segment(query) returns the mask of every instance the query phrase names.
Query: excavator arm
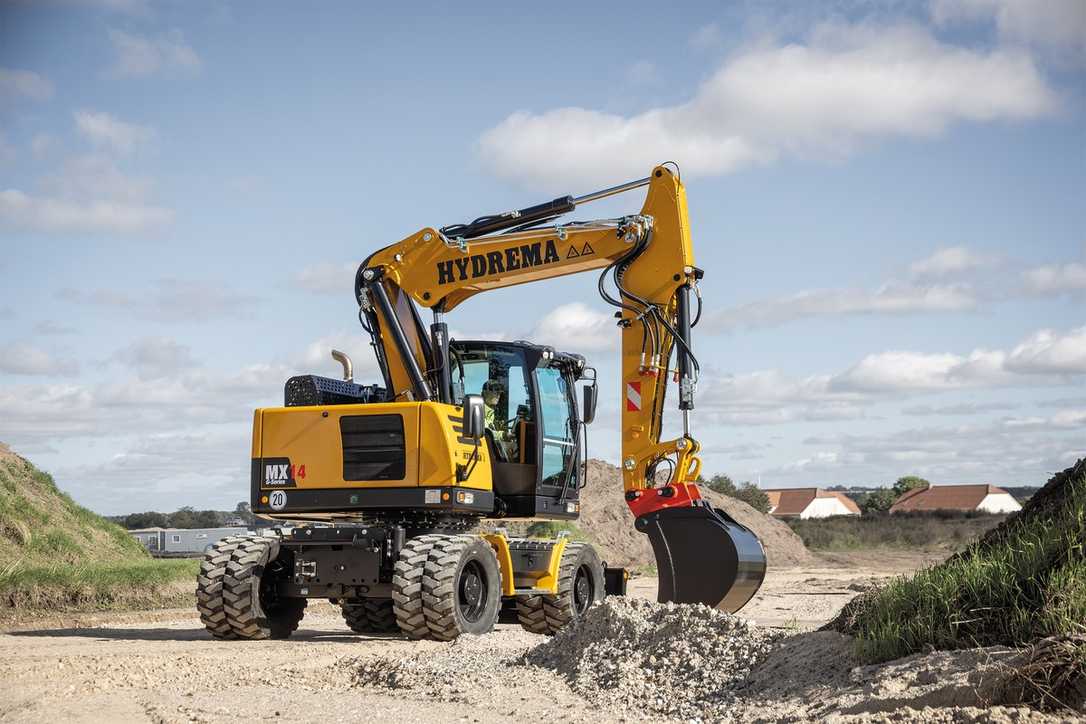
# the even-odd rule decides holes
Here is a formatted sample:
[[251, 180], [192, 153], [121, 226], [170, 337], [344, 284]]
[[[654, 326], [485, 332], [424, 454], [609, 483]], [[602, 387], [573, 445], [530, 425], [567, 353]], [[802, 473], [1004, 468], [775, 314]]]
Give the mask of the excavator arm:
[[[699, 366], [693, 350], [691, 331], [701, 313], [697, 284], [703, 272], [695, 266], [684, 189], [676, 170], [661, 164], [646, 178], [580, 197], [563, 197], [537, 206], [438, 229], [428, 227], [371, 255], [359, 268], [355, 284], [361, 319], [370, 334], [391, 398], [454, 403], [446, 314], [477, 293], [583, 272], [600, 271], [599, 292], [616, 310], [616, 323], [622, 338], [622, 469], [626, 499], [638, 529], [649, 535], [658, 562], [661, 601], [700, 602], [734, 611], [747, 602], [759, 588], [765, 571], [765, 555], [756, 537], [722, 511], [711, 507], [702, 497], [695, 482], [700, 470], [699, 445], [691, 433], [689, 415], [694, 406]], [[643, 208], [637, 214], [593, 221], [554, 224], [556, 217], [588, 202], [648, 186]], [[678, 382], [678, 406], [683, 419], [683, 434], [674, 439], [661, 439], [665, 396], [670, 379]], [[415, 305], [432, 310], [434, 320], [427, 330]]]

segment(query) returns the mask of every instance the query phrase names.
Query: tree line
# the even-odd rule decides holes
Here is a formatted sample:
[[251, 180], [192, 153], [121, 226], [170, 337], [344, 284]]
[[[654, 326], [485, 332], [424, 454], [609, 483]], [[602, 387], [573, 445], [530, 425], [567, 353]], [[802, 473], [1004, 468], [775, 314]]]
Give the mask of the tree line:
[[[862, 493], [854, 493], [849, 496], [854, 500], [863, 513], [887, 512], [892, 504], [909, 490], [931, 485], [926, 479], [913, 475], [900, 477], [892, 486], [877, 487]], [[699, 475], [697, 482], [716, 492], [741, 500], [762, 513], [768, 513], [770, 508], [768, 495], [749, 480], [737, 485], [727, 474], [717, 474], [707, 479]]]
[[228, 521], [240, 520], [246, 525], [253, 524], [254, 518], [248, 502], [243, 501], [238, 503], [233, 511], [197, 510], [190, 506], [183, 507], [174, 512], [166, 513], [155, 511], [138, 512], [122, 516], [116, 516], [109, 518], [129, 530], [157, 527], [187, 529], [225, 527]]

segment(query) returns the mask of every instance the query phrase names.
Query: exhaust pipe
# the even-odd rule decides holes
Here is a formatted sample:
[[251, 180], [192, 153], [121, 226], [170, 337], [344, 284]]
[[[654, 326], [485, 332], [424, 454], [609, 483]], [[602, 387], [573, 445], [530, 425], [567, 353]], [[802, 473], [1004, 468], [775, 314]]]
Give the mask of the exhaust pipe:
[[353, 382], [353, 364], [349, 356], [345, 353], [334, 348], [331, 352], [332, 358], [340, 363], [343, 368], [343, 379], [347, 382]]

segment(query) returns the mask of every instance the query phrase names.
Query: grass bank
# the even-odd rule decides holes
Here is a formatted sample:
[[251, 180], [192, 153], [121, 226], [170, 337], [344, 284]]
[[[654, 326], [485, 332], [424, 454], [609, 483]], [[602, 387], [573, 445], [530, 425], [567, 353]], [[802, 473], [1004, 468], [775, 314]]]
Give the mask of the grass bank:
[[58, 489], [52, 477], [0, 444], [0, 619], [9, 620], [40, 612], [110, 610], [186, 605], [191, 601], [199, 562], [194, 560], [155, 560], [125, 530], [77, 504], [70, 496]]
[[1067, 639], [1086, 633], [1086, 458], [1052, 478], [1020, 511], [943, 563], [899, 579], [853, 600], [828, 627], [855, 636], [860, 656], [869, 661], [885, 661], [928, 649], [954, 649], [993, 645], [1022, 646], [1045, 638]]
[[200, 561], [191, 559], [176, 560], [154, 560], [76, 565], [66, 564], [36, 567], [10, 566], [0, 572], [0, 591], [8, 617], [31, 610], [64, 611], [117, 610], [183, 606], [191, 603]]
[[837, 516], [829, 518], [788, 521], [789, 526], [803, 541], [806, 547], [812, 550], [839, 551], [866, 550], [878, 548], [957, 551], [979, 536], [1003, 522], [1007, 516], [976, 513], [914, 513], [904, 514], [873, 513], [862, 516]]

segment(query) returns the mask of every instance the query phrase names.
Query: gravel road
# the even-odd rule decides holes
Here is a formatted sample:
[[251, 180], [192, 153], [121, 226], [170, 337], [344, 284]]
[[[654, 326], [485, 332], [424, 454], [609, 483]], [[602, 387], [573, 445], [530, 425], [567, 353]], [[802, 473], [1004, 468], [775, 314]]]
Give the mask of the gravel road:
[[[399, 689], [376, 686], [358, 673], [372, 670], [375, 663], [430, 656], [449, 656], [449, 644], [357, 635], [345, 627], [335, 609], [325, 604], [313, 606], [295, 636], [288, 641], [216, 642], [204, 632], [193, 610], [71, 617], [38, 624], [32, 629], [0, 633], [0, 721], [79, 721], [224, 722], [259, 717], [282, 721], [519, 722], [547, 719], [558, 722], [644, 720], [645, 712], [612, 709], [575, 693], [558, 673], [529, 667], [498, 671], [495, 662], [514, 659], [545, 639], [506, 624], [456, 654], [463, 667], [439, 685]], [[829, 619], [847, 600], [869, 583], [918, 564], [913, 561], [880, 561], [880, 567], [843, 567], [840, 560], [822, 567], [773, 570], [760, 594], [741, 614], [763, 626], [785, 630], [810, 629]], [[655, 597], [655, 580], [639, 578], [632, 587], [632, 596]], [[476, 655], [482, 665], [470, 665]]]

